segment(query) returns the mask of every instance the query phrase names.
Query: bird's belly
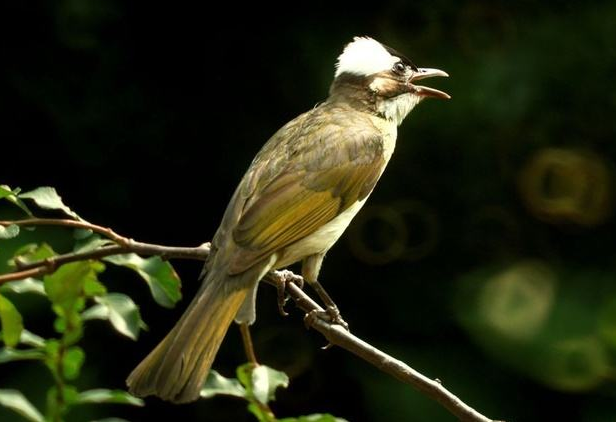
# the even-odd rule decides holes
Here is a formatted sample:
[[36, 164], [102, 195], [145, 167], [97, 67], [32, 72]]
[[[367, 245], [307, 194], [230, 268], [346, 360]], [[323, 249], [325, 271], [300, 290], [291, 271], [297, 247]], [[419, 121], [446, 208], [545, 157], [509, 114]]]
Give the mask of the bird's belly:
[[357, 202], [348, 208], [335, 218], [324, 225], [308, 236], [298, 241], [286, 248], [283, 254], [281, 254], [275, 265], [276, 268], [283, 268], [301, 260], [304, 258], [315, 254], [324, 253], [338, 240], [353, 218], [361, 208], [367, 199], [367, 197], [362, 200]]

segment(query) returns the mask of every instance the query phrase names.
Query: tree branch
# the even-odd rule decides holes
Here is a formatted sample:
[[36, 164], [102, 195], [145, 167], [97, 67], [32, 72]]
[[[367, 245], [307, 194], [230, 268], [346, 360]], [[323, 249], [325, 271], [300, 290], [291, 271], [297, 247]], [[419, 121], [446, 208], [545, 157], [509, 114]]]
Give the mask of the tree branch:
[[175, 247], [139, 242], [120, 235], [107, 228], [83, 221], [64, 219], [33, 218], [13, 221], [0, 221], [1, 226], [17, 225], [22, 226], [31, 226], [48, 225], [87, 229], [104, 236], [116, 243], [116, 245], [104, 246], [90, 251], [69, 253], [55, 256], [38, 261], [25, 263], [16, 258], [15, 263], [18, 271], [0, 275], [0, 284], [30, 277], [40, 276], [54, 272], [59, 266], [67, 263], [92, 259], [99, 259], [109, 256], [127, 253], [135, 253], [148, 256], [159, 256], [163, 259], [180, 259], [205, 260], [210, 252], [210, 243], [207, 242], [197, 247]]
[[[106, 246], [91, 251], [62, 254], [32, 263], [17, 263], [18, 271], [0, 275], [0, 284], [7, 282], [51, 273], [61, 265], [70, 262], [91, 259], [98, 259], [108, 256], [131, 252], [148, 256], [160, 256], [164, 259], [184, 259], [205, 260], [210, 252], [210, 244], [206, 243], [197, 247], [174, 247], [138, 242], [120, 235], [108, 228], [81, 221], [57, 219], [27, 219], [14, 221], [0, 221], [0, 225], [7, 226], [13, 224], [22, 226], [43, 225], [53, 225], [88, 229], [105, 236], [116, 243], [116, 245]], [[412, 386], [440, 404], [461, 421], [478, 422], [492, 422], [494, 421], [473, 409], [444, 387], [440, 381], [429, 379], [400, 360], [396, 359], [350, 333], [338, 325], [329, 323], [319, 318], [304, 318], [307, 324], [322, 334], [331, 344], [336, 345], [354, 354], [384, 372], [403, 382]], [[308, 315], [315, 311], [324, 310], [298, 286], [303, 284], [302, 277], [286, 271], [271, 271], [262, 280], [277, 287], [282, 282], [286, 283], [286, 291], [293, 300], [296, 306]]]

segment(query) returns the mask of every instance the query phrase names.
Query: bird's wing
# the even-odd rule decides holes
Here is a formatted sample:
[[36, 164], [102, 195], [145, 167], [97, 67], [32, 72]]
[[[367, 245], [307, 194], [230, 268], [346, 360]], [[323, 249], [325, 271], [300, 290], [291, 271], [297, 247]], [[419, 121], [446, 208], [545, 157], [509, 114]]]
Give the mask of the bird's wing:
[[240, 188], [244, 190], [245, 205], [232, 233], [233, 239], [238, 248], [231, 260], [229, 271], [234, 274], [244, 271], [262, 259], [311, 234], [356, 202], [362, 200], [371, 192], [379, 178], [385, 163], [381, 134], [371, 123], [369, 119], [356, 116], [336, 119], [326, 113], [315, 113], [306, 117], [298, 126], [274, 135], [280, 137], [277, 141], [268, 143], [255, 159]]

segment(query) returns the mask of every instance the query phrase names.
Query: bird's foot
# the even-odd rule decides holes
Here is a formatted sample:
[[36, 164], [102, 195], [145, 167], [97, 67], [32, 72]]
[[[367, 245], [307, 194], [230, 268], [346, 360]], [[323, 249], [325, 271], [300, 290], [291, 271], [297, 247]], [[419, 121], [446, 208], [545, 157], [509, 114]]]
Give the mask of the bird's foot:
[[[313, 310], [305, 315], [304, 319], [304, 323], [307, 329], [311, 327], [314, 323], [316, 319], [324, 321], [331, 324], [339, 325], [347, 331], [349, 331], [348, 323], [342, 318], [338, 309], [335, 305], [333, 306], [328, 306], [325, 311], [317, 310]], [[332, 347], [332, 343], [328, 343], [321, 349], [326, 350]]]
[[317, 311], [323, 316], [322, 319], [328, 322], [342, 326], [346, 330], [348, 331], [348, 325], [341, 316], [340, 312], [336, 304], [318, 281], [315, 280], [310, 283], [312, 287], [324, 303], [325, 307], [325, 311]]
[[315, 319], [319, 319], [328, 323], [331, 324], [339, 325], [347, 331], [349, 331], [349, 326], [346, 322], [342, 317], [338, 308], [334, 305], [335, 306], [327, 306], [325, 311], [319, 310], [312, 310], [304, 317], [304, 321], [307, 328], [309, 328], [313, 323]]
[[293, 282], [295, 284], [302, 290], [304, 283], [303, 277], [299, 276], [288, 270], [281, 270], [276, 273], [277, 277], [275, 277], [277, 292], [277, 301], [279, 313], [283, 316], [288, 316], [288, 314], [285, 310], [284, 307], [288, 299], [286, 292], [287, 283]]

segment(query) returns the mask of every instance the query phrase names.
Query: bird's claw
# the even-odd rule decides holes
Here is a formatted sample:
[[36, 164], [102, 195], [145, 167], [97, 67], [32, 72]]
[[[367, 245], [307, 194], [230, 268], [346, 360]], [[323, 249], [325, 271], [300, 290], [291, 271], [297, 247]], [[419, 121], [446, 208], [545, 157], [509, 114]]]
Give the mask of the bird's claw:
[[325, 311], [319, 310], [313, 310], [306, 314], [304, 318], [304, 322], [307, 329], [313, 324], [315, 319], [319, 319], [326, 322], [330, 324], [340, 325], [344, 329], [349, 332], [349, 325], [344, 320], [341, 316], [340, 312], [336, 306], [328, 306]]
[[303, 289], [304, 285], [304, 278], [288, 270], [282, 270], [278, 272], [281, 278], [285, 283], [285, 284], [288, 283], [292, 282], [297, 285], [300, 289]]
[[279, 313], [283, 316], [288, 316], [288, 314], [284, 308], [287, 301], [288, 297], [286, 293], [287, 284], [292, 282], [297, 285], [301, 289], [303, 289], [304, 281], [303, 277], [299, 276], [288, 270], [282, 270], [277, 273], [277, 277], [275, 277], [277, 292], [277, 301]]
[[[348, 325], [341, 316], [339, 311], [336, 306], [328, 306], [325, 311], [317, 310], [313, 310], [306, 314], [304, 318], [304, 323], [307, 329], [308, 329], [313, 325], [315, 320], [319, 319], [328, 323], [333, 324], [339, 325], [347, 331], [349, 331], [349, 327]], [[321, 347], [322, 351], [329, 349], [334, 345], [329, 341], [325, 346]]]
[[325, 313], [329, 316], [330, 320], [331, 323], [334, 324], [342, 326], [346, 331], [349, 331], [349, 326], [347, 322], [343, 319], [337, 306], [333, 305], [334, 306], [328, 306], [326, 309]]

